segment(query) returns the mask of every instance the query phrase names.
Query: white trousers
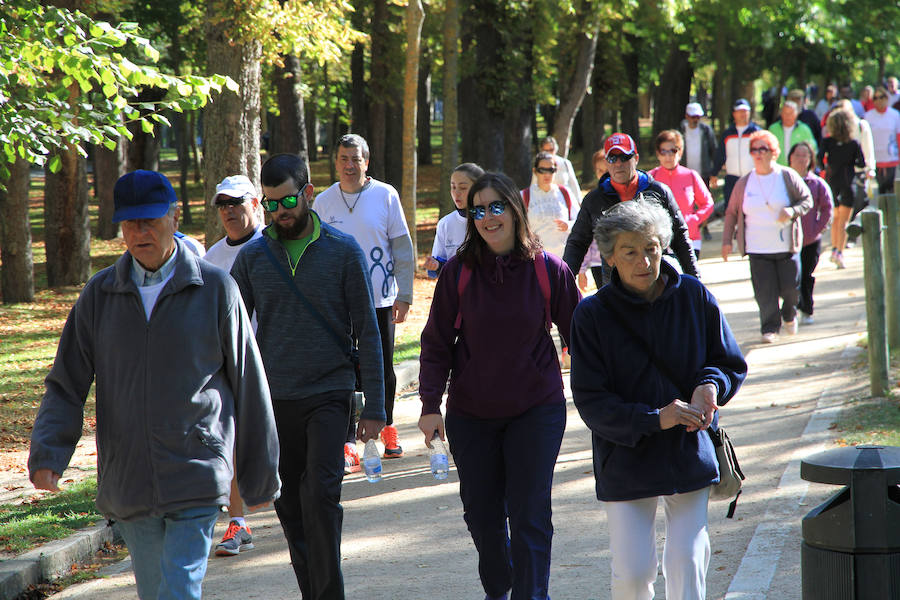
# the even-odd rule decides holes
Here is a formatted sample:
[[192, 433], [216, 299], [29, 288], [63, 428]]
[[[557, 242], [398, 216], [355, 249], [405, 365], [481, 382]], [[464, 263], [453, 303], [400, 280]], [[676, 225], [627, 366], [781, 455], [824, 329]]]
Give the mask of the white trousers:
[[666, 528], [663, 558], [663, 573], [665, 580], [667, 600], [705, 600], [706, 576], [710, 558], [707, 511], [709, 487], [693, 492], [619, 502], [605, 502], [606, 507], [612, 559], [612, 600], [649, 600], [653, 598], [658, 569], [658, 561], [655, 528], [655, 518], [659, 499], [663, 501]]

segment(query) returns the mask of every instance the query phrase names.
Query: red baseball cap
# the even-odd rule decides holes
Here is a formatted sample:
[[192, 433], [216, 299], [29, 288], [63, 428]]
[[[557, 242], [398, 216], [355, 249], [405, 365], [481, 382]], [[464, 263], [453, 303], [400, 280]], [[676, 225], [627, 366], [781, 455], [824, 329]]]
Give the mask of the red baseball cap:
[[626, 154], [635, 154], [637, 151], [634, 141], [629, 134], [621, 133], [612, 133], [606, 140], [604, 144], [604, 150], [607, 155], [616, 152]]

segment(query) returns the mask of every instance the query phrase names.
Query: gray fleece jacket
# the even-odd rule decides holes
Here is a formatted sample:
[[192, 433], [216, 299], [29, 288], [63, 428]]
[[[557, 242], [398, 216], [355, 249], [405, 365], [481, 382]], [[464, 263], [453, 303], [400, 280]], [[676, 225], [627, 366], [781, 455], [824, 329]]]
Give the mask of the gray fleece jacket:
[[[354, 389], [356, 378], [354, 366], [349, 358], [352, 331], [357, 335], [362, 387], [366, 400], [362, 418], [385, 421], [383, 371], [381, 344], [371, 287], [362, 250], [353, 238], [324, 223], [311, 210], [314, 226], [313, 238], [301, 256], [292, 274], [286, 249], [266, 231], [259, 239], [249, 242], [236, 258], [231, 274], [238, 285], [248, 313], [256, 312], [258, 321], [257, 336], [273, 399], [298, 400], [326, 392]], [[318, 319], [296, 295], [266, 255], [266, 245], [283, 271], [324, 319], [325, 323]]]
[[267, 382], [256, 343], [236, 285], [224, 271], [199, 258], [178, 239], [175, 269], [147, 320], [137, 286], [131, 281], [132, 257], [127, 251], [114, 265], [97, 273], [86, 285], [67, 318], [33, 430], [28, 464], [30, 473], [45, 468], [62, 474], [70, 459], [82, 431], [83, 406], [95, 376], [99, 483], [96, 505], [106, 517], [121, 520], [139, 519], [189, 507], [228, 504], [235, 456], [240, 494], [247, 505], [261, 504], [279, 497], [280, 483], [277, 470], [279, 448]]

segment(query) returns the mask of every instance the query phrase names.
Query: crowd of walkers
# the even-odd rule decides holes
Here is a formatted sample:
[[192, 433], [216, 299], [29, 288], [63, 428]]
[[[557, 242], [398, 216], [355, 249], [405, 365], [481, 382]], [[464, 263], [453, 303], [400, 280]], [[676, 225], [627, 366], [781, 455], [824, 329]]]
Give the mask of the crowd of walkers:
[[[627, 133], [612, 133], [592, 156], [597, 182], [584, 197], [572, 167], [551, 136], [540, 141], [530, 184], [520, 189], [509, 177], [463, 162], [450, 175], [455, 211], [440, 219], [426, 269], [437, 281], [420, 347], [421, 430], [427, 447], [436, 436], [448, 441], [459, 476], [463, 517], [473, 540], [486, 600], [548, 599], [552, 536], [551, 497], [554, 469], [566, 424], [563, 370], [570, 366], [574, 404], [592, 435], [596, 495], [608, 513], [613, 598], [652, 598], [658, 566], [654, 523], [659, 502], [665, 506], [666, 537], [662, 563], [667, 599], [705, 599], [710, 550], [707, 510], [710, 488], [720, 480], [711, 433], [718, 428], [718, 410], [736, 395], [748, 368], [718, 302], [699, 280], [698, 263], [722, 174], [724, 227], [720, 256], [747, 255], [764, 343], [813, 322], [813, 289], [823, 233], [833, 218], [831, 262], [843, 269], [844, 226], [860, 204], [859, 186], [893, 190], [900, 136], [897, 81], [892, 78], [857, 101], [829, 86], [824, 102], [809, 110], [804, 91], [790, 91], [767, 129], [755, 124], [745, 98], [732, 103], [732, 121], [717, 139], [698, 102], [687, 104], [681, 128], [654, 133], [652, 146], [658, 167], [641, 170], [638, 143]], [[121, 222], [127, 253], [90, 281], [69, 315], [34, 428], [28, 469], [37, 488], [55, 489], [81, 431], [81, 408], [96, 377], [98, 460], [102, 468], [97, 507], [122, 527], [141, 598], [199, 598], [217, 514], [228, 506], [230, 524], [215, 553], [226, 557], [254, 547], [244, 512], [274, 501], [302, 598], [342, 600], [340, 478], [360, 468], [355, 444], [381, 438], [384, 458], [403, 457], [392, 415], [396, 381], [393, 371], [394, 326], [404, 321], [412, 303], [415, 257], [396, 189], [367, 175], [370, 148], [361, 136], [350, 134], [339, 139], [335, 166], [340, 179], [316, 197], [305, 158], [288, 154], [273, 155], [261, 166], [261, 195], [245, 175], [227, 177], [211, 197], [227, 234], [205, 255], [177, 231], [180, 210], [166, 176], [149, 170], [126, 174], [115, 185], [115, 221]], [[589, 270], [599, 291], [585, 299]], [[272, 217], [264, 228], [260, 208]]]

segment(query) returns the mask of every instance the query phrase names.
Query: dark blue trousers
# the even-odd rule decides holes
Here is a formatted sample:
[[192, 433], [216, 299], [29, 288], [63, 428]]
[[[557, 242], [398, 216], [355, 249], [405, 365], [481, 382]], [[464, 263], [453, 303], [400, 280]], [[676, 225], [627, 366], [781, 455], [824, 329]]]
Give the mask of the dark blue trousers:
[[446, 428], [452, 454], [458, 470], [465, 520], [479, 555], [479, 576], [488, 597], [501, 597], [511, 589], [511, 600], [547, 600], [553, 528], [551, 521], [551, 492], [553, 473], [566, 423], [566, 411], [563, 402], [535, 407], [516, 417], [497, 419], [475, 419], [447, 413]]

